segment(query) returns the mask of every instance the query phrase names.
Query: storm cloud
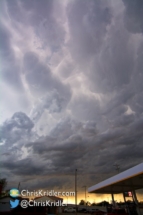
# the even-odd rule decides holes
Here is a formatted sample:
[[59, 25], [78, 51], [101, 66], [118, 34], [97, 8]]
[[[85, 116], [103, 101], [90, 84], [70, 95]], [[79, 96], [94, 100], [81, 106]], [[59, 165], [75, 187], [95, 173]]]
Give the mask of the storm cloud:
[[0, 29], [1, 41], [0, 45], [1, 67], [1, 124], [0, 129], [1, 175], [9, 179], [9, 186], [19, 182], [30, 189], [46, 188], [69, 189], [74, 189], [74, 170], [78, 168], [78, 183], [89, 187], [99, 181], [117, 173], [113, 164], [119, 164], [122, 171], [142, 162], [143, 152], [143, 68], [143, 4], [141, 0], [130, 1], [110, 0], [106, 1], [82, 0], [65, 0], [61, 1], [41, 0], [16, 0], [12, 1], [1, 0]]

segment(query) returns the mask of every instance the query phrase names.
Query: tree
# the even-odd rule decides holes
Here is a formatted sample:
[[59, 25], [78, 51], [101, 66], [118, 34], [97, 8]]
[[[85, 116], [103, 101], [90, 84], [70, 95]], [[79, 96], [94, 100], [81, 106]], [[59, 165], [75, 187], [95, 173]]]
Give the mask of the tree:
[[80, 205], [85, 205], [85, 201], [84, 200], [80, 200], [79, 206]]
[[5, 188], [7, 184], [7, 180], [4, 178], [1, 179], [0, 177], [0, 196], [2, 192]]
[[91, 206], [91, 204], [88, 200], [86, 203], [87, 206]]
[[94, 202], [90, 205], [92, 206], [96, 206], [96, 203]]
[[80, 201], [79, 205], [83, 205], [90, 206], [92, 204], [88, 201], [85, 202], [85, 200], [80, 200]]

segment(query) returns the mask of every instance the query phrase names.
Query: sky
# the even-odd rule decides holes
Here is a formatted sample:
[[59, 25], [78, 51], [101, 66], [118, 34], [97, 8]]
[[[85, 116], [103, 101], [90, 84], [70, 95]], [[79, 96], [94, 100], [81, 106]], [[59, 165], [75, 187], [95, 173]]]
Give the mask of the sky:
[[[119, 165], [120, 172], [143, 162], [143, 52], [143, 0], [137, 0], [99, 0], [15, 0], [11, 1], [0, 0], [0, 86], [0, 154], [1, 172], [0, 177], [7, 178], [8, 187], [17, 187], [19, 182], [22, 189], [50, 189], [66, 191], [74, 191], [75, 169], [77, 169], [77, 182], [78, 198], [84, 198], [84, 186], [89, 187], [117, 173], [115, 165]], [[93, 199], [98, 198], [94, 195]]]

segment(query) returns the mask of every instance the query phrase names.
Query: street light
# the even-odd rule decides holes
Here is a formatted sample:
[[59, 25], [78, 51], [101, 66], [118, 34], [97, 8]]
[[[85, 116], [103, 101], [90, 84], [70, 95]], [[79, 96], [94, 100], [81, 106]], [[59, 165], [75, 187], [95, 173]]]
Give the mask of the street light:
[[75, 203], [76, 211], [76, 215], [77, 215], [77, 169], [75, 169]]
[[[89, 203], [86, 207], [87, 209], [89, 207]], [[86, 196], [89, 198], [91, 196]], [[89, 202], [88, 199], [87, 201]], [[88, 209], [88, 211], [89, 211], [89, 210]]]
[[81, 187], [84, 188], [85, 188], [85, 206], [86, 204], [86, 186]]
[[18, 191], [20, 187], [20, 181], [18, 185]]

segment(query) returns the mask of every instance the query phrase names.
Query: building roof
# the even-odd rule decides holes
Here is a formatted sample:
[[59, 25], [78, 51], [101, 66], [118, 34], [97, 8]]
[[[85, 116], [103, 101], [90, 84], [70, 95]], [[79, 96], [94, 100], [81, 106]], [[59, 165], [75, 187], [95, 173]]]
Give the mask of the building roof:
[[9, 196], [5, 196], [0, 198], [0, 202], [8, 202], [8, 204], [10, 200], [11, 200], [13, 199]]
[[0, 184], [0, 195], [2, 191], [2, 184]]
[[117, 194], [118, 193], [126, 192], [143, 188], [143, 163], [140, 164], [125, 171], [118, 174], [103, 181], [93, 186], [88, 188], [88, 192], [91, 193], [102, 193], [106, 194], [115, 193]]
[[[9, 202], [10, 200], [14, 200], [12, 197], [8, 196], [4, 196], [0, 198], [0, 202]], [[15, 198], [21, 200], [19, 201], [24, 200], [28, 200], [26, 201], [30, 200], [27, 198], [23, 198], [19, 196]]]
[[56, 196], [44, 196], [40, 197], [36, 197], [35, 200], [35, 201], [39, 202], [40, 201], [47, 201], [45, 200], [52, 202], [63, 201], [63, 199]]
[[55, 196], [49, 196], [52, 200], [59, 201], [63, 201], [63, 198], [62, 198]]

